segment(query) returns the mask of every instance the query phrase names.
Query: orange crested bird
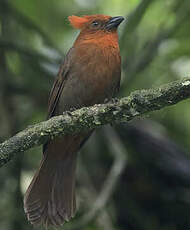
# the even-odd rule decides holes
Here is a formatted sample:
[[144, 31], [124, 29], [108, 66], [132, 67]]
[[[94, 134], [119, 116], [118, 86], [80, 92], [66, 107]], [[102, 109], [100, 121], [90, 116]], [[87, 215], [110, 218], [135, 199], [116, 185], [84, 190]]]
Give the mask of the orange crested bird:
[[[71, 24], [75, 29], [79, 29], [80, 33], [72, 47], [67, 54], [50, 93], [48, 113], [48, 118], [61, 114], [65, 111], [69, 111], [73, 108], [79, 108], [96, 104], [102, 103], [107, 99], [111, 99], [118, 91], [120, 86], [121, 66], [120, 49], [119, 51], [117, 28], [124, 19], [123, 17], [113, 17], [102, 15], [80, 16], [70, 16], [69, 20]], [[69, 221], [75, 214], [76, 209], [75, 192], [75, 173], [77, 153], [81, 147], [91, 134], [93, 130], [83, 132], [76, 134], [71, 134], [48, 141], [43, 147], [43, 157], [40, 166], [27, 190], [24, 199], [24, 208], [28, 219], [33, 225], [58, 226], [62, 225], [65, 221]]]

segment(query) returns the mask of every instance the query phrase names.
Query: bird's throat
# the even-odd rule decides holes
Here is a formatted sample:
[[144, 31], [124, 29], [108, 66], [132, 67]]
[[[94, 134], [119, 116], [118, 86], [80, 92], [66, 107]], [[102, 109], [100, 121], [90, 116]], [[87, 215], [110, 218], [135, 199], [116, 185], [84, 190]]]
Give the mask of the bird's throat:
[[119, 50], [118, 40], [118, 36], [117, 32], [108, 32], [98, 31], [100, 32], [90, 34], [86, 34], [80, 33], [74, 45], [85, 44], [95, 44], [100, 48], [104, 49], [108, 47], [112, 47], [117, 49]]

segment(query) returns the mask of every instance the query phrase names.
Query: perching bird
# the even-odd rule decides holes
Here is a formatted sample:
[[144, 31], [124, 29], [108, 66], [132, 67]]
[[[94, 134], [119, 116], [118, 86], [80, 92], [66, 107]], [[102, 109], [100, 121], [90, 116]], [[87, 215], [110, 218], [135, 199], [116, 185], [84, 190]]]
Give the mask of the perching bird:
[[[107, 99], [111, 99], [118, 91], [120, 86], [121, 66], [121, 61], [118, 40], [117, 28], [124, 19], [123, 17], [113, 17], [102, 15], [80, 16], [70, 16], [69, 20], [71, 24], [75, 29], [79, 29], [80, 33], [72, 47], [67, 54], [56, 79], [50, 94], [48, 113], [48, 118], [61, 114], [66, 111], [96, 104], [102, 103]], [[69, 220], [74, 216], [76, 208], [75, 193], [75, 173], [77, 153], [82, 145], [92, 132], [91, 131], [68, 135], [48, 141], [44, 146], [43, 151], [43, 157], [39, 169], [36, 173], [25, 195], [24, 202], [24, 208], [28, 219], [33, 225], [58, 226]]]

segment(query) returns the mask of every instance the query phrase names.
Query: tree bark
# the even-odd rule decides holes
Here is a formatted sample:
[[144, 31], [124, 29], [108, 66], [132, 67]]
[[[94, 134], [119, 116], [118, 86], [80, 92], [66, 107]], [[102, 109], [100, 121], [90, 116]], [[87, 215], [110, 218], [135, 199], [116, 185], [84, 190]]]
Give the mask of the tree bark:
[[17, 154], [44, 143], [48, 140], [60, 136], [71, 133], [76, 133], [88, 129], [93, 129], [106, 124], [113, 124], [127, 122], [133, 119], [133, 118], [141, 116], [149, 112], [159, 110], [163, 108], [177, 103], [190, 97], [190, 78], [184, 78], [184, 79], [163, 85], [159, 87], [146, 90], [140, 90], [132, 92], [129, 96], [117, 100], [117, 99], [105, 104], [95, 105], [90, 107], [86, 107], [70, 112], [66, 112], [62, 115], [54, 117], [46, 121], [34, 125], [27, 128], [4, 142], [0, 144], [0, 166], [2, 166], [12, 159]]

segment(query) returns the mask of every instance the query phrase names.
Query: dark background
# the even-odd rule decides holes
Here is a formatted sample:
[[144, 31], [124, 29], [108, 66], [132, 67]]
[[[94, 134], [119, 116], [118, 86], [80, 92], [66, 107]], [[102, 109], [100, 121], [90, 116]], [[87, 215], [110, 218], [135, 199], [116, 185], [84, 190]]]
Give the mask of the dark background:
[[[67, 19], [69, 15], [95, 14], [99, 13], [114, 16], [123, 16], [128, 19], [121, 25], [119, 31], [122, 60], [122, 83], [119, 97], [126, 96], [134, 90], [156, 86], [185, 77], [190, 76], [190, 0], [96, 0], [42, 0], [38, 1], [32, 0], [0, 0], [0, 138], [1, 142], [30, 125], [40, 122], [46, 118], [48, 96], [62, 58], [77, 36], [78, 32], [71, 28]], [[150, 114], [127, 124], [99, 129], [92, 136], [79, 155], [77, 174], [77, 194], [78, 212], [72, 223], [66, 224], [62, 229], [73, 229], [96, 230], [100, 229], [111, 230], [190, 230], [190, 118], [189, 99], [174, 106]], [[29, 230], [34, 228], [26, 221], [23, 209], [23, 195], [39, 163], [41, 156], [41, 146], [18, 156], [0, 170], [0, 230]]]

